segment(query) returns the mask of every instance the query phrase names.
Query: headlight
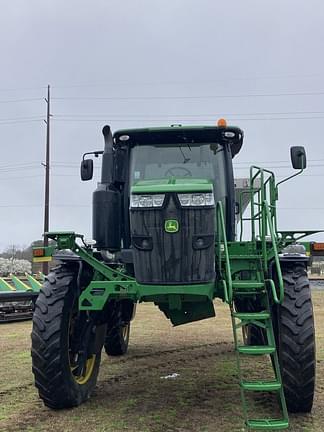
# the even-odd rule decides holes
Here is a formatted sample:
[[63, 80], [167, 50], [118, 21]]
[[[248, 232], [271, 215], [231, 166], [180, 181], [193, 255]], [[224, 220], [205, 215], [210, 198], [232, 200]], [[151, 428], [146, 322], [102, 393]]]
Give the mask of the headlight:
[[130, 199], [130, 207], [133, 208], [145, 208], [158, 207], [162, 207], [164, 202], [165, 194], [139, 195], [135, 194], [131, 194]]
[[188, 206], [211, 206], [215, 204], [214, 197], [213, 193], [193, 193], [189, 194], [178, 194], [178, 196], [181, 206], [185, 207]]

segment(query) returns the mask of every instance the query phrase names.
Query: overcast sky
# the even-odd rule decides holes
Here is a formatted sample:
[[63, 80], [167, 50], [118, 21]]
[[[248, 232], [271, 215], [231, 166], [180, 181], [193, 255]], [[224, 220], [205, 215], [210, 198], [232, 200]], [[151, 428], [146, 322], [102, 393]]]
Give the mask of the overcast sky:
[[62, 0], [13, 0], [1, 2], [0, 27], [0, 136], [1, 150], [0, 173], [0, 250], [11, 244], [26, 245], [42, 236], [43, 222], [45, 138], [46, 85], [52, 86], [50, 230], [74, 230], [91, 236], [91, 196], [99, 176], [98, 169], [95, 181], [82, 183], [79, 178], [79, 165], [83, 152], [103, 148], [101, 129], [104, 124], [110, 124], [114, 130], [126, 127], [168, 125], [173, 123], [213, 125], [219, 116], [227, 118], [229, 123], [241, 127], [245, 132], [244, 148], [235, 160], [237, 178], [246, 175], [248, 164], [253, 163], [274, 169], [280, 179], [291, 173], [289, 151], [290, 145], [303, 145], [307, 148], [308, 168], [303, 175], [280, 187], [279, 227], [283, 229], [324, 229], [324, 142], [322, 130], [324, 123], [324, 24], [324, 5], [323, 1], [273, 0], [269, 1], [163, 0], [86, 1]]

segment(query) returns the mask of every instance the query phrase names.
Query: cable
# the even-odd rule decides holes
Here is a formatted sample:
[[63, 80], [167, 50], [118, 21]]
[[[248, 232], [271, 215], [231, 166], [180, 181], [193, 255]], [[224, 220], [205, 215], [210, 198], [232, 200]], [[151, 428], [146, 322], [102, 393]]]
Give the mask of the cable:
[[23, 102], [38, 101], [45, 100], [42, 98], [25, 98], [21, 99], [17, 99], [5, 100], [0, 100], [0, 103], [16, 103]]
[[[273, 163], [287, 163], [287, 160], [272, 160], [268, 161], [253, 161], [253, 164]], [[240, 162], [234, 162], [235, 166], [236, 165], [246, 164], [251, 165], [251, 162], [247, 161], [245, 161]], [[319, 162], [323, 161], [324, 163], [324, 159], [308, 159], [307, 162]]]
[[23, 91], [36, 90], [47, 89], [47, 86], [41, 86], [39, 87], [29, 87], [15, 88], [11, 88], [3, 89], [5, 88], [0, 88], [0, 92], [3, 92], [18, 91], [18, 92]]
[[36, 119], [34, 120], [28, 120], [16, 121], [4, 122], [0, 122], [0, 125], [9, 125], [14, 124], [27, 123], [31, 123], [38, 122], [38, 123], [43, 121], [43, 118], [37, 120]]
[[[144, 82], [128, 81], [114, 81], [109, 83], [105, 82], [97, 83], [99, 82], [59, 85], [55, 85], [51, 88], [69, 88], [92, 87], [103, 87], [121, 85], [169, 85], [180, 84], [184, 85], [189, 84], [201, 84], [196, 81], [198, 80], [184, 81], [185, 80], [177, 81], [148, 81]], [[323, 76], [320, 74], [309, 74], [305, 75], [291, 74], [289, 75], [266, 76], [246, 77], [226, 77], [215, 79], [204, 79], [203, 83], [225, 82], [234, 81], [240, 81], [273, 80], [289, 78], [320, 78]]]
[[[10, 204], [6, 205], [0, 205], [0, 208], [33, 208], [38, 207], [36, 208], [43, 207], [43, 205], [41, 204]], [[87, 204], [51, 204], [51, 207], [64, 208], [68, 207], [77, 208], [89, 208], [91, 207], [91, 203]], [[306, 207], [308, 208], [302, 207], [303, 208], [297, 207], [277, 207], [277, 210], [294, 210], [294, 211], [298, 210], [302, 211], [307, 210], [324, 210], [324, 207]]]
[[36, 115], [28, 117], [21, 117], [5, 118], [0, 118], [0, 122], [5, 121], [11, 121], [22, 120], [39, 119], [43, 119], [44, 117], [41, 113], [40, 115]]
[[[278, 120], [282, 121], [291, 120], [319, 120], [324, 118], [324, 116], [310, 116], [308, 117], [278, 117], [256, 118], [228, 118], [227, 121], [236, 121], [240, 122], [245, 121], [269, 121]], [[67, 119], [53, 117], [53, 122], [77, 122], [81, 124], [83, 123], [104, 121], [108, 121], [110, 117], [106, 118], [81, 119], [79, 118], [65, 118]], [[112, 118], [113, 121], [118, 122], [127, 122], [125, 123], [134, 122], [147, 122], [145, 123], [154, 122], [159, 122], [161, 123], [166, 121], [166, 119], [153, 119], [141, 118], [128, 118]], [[179, 117], [176, 121], [182, 125], [186, 125], [187, 120], [182, 121]], [[205, 119], [201, 118], [200, 121], [208, 122], [216, 120], [215, 118]]]
[[320, 91], [316, 92], [306, 92], [284, 93], [270, 93], [250, 94], [228, 95], [204, 95], [182, 96], [121, 96], [99, 97], [89, 97], [85, 96], [79, 97], [70, 96], [60, 97], [53, 97], [52, 100], [127, 100], [125, 101], [134, 100], [169, 100], [182, 99], [186, 100], [195, 99], [204, 99], [227, 98], [247, 98], [270, 97], [310, 96], [315, 96], [324, 95], [324, 91]]
[[289, 111], [287, 112], [271, 112], [233, 113], [221, 113], [199, 114], [158, 114], [158, 115], [142, 113], [143, 114], [118, 114], [110, 113], [84, 114], [83, 113], [77, 114], [73, 114], [68, 113], [64, 114], [55, 114], [55, 118], [65, 117], [63, 118], [71, 117], [85, 118], [114, 117], [123, 118], [127, 117], [142, 118], [150, 118], [152, 117], [160, 119], [163, 118], [176, 118], [183, 117], [193, 118], [210, 117], [214, 118], [218, 116], [250, 116], [255, 115], [259, 116], [264, 115], [289, 115], [296, 114], [294, 115], [317, 114], [324, 114], [324, 111]]
[[308, 208], [304, 207], [300, 208], [296, 207], [287, 207], [289, 208], [281, 207], [277, 207], [277, 210], [298, 210], [302, 211], [307, 210], [324, 210], [324, 207], [306, 207]]
[[[44, 206], [41, 204], [12, 204], [8, 205], [0, 205], [0, 208], [41, 208]], [[91, 207], [91, 204], [87, 205], [71, 204], [51, 204], [51, 207], [74, 207], [76, 208]]]

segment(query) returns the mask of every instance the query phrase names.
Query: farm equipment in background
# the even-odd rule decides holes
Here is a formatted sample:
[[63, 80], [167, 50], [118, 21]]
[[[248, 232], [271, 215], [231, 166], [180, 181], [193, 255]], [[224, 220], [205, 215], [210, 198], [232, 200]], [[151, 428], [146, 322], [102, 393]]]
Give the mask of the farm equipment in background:
[[39, 293], [43, 280], [41, 275], [34, 276], [27, 273], [23, 276], [17, 276], [12, 274], [8, 277], [0, 277], [0, 323], [3, 323], [31, 319], [33, 314], [34, 304]]
[[[243, 132], [238, 127], [229, 127], [222, 121], [218, 126], [153, 128], [122, 130], [112, 135], [109, 125], [103, 128], [105, 150], [84, 154], [81, 166], [81, 180], [91, 180], [93, 173], [93, 161], [85, 155], [102, 155], [102, 177], [93, 195], [93, 241], [86, 241], [83, 235], [72, 232], [51, 232], [46, 235], [56, 242], [57, 251], [54, 258], [62, 263], [47, 276], [35, 306], [32, 335], [32, 360], [36, 386], [46, 406], [56, 409], [76, 406], [88, 399], [96, 383], [103, 345], [109, 355], [123, 355], [127, 350], [131, 322], [137, 302], [153, 302], [175, 326], [215, 316], [213, 300], [217, 297], [230, 305], [241, 395], [246, 426], [251, 429], [275, 430], [288, 428], [288, 412], [310, 412], [313, 404], [315, 376], [314, 324], [310, 289], [306, 271], [311, 250], [310, 243], [299, 243], [302, 238], [317, 231], [280, 231], [277, 227], [276, 206], [279, 185], [271, 171], [252, 165], [248, 181], [237, 181], [236, 198], [232, 160], [242, 148]], [[279, 418], [250, 417], [247, 394], [256, 392], [277, 393], [281, 414]], [[242, 358], [269, 358], [273, 376], [253, 380], [242, 368]], [[292, 166], [301, 173], [306, 166], [306, 155], [303, 147], [291, 147]], [[250, 229], [250, 240], [243, 240], [243, 229], [248, 222]], [[242, 215], [249, 202], [249, 216]]]

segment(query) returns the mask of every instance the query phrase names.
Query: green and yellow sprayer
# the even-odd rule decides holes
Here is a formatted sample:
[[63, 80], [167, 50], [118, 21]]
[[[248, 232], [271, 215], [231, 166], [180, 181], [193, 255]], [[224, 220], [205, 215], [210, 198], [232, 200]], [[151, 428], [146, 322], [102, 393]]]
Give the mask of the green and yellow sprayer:
[[[55, 260], [61, 263], [46, 277], [35, 305], [32, 335], [32, 360], [36, 386], [46, 406], [55, 409], [77, 406], [88, 399], [96, 384], [102, 348], [110, 355], [123, 355], [127, 352], [131, 322], [138, 302], [153, 302], [175, 326], [215, 316], [213, 299], [220, 298], [229, 305], [232, 321], [240, 390], [246, 427], [251, 429], [276, 430], [288, 428], [288, 412], [308, 412], [312, 410], [315, 378], [315, 352], [313, 310], [307, 268], [314, 249], [318, 255], [323, 253], [324, 245], [299, 241], [303, 238], [318, 231], [280, 231], [277, 226], [278, 185], [273, 172], [256, 166], [251, 166], [249, 179], [234, 179], [232, 159], [240, 152], [243, 142], [243, 130], [220, 121], [217, 126], [177, 126], [161, 128], [127, 129], [112, 133], [109, 125], [103, 128], [105, 149], [84, 154], [81, 166], [81, 180], [90, 180], [93, 175], [93, 161], [88, 155], [102, 156], [101, 180], [93, 194], [93, 241], [86, 241], [83, 235], [72, 232], [48, 232], [47, 237], [56, 242]], [[255, 392], [276, 393], [281, 416], [250, 416], [247, 394]], [[242, 364], [248, 357], [251, 361], [267, 357], [273, 375], [254, 380], [244, 373]], [[291, 147], [291, 160], [297, 176], [307, 167], [304, 147]], [[217, 325], [217, 321], [210, 321], [210, 325]], [[40, 247], [34, 253], [41, 255]]]

